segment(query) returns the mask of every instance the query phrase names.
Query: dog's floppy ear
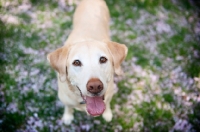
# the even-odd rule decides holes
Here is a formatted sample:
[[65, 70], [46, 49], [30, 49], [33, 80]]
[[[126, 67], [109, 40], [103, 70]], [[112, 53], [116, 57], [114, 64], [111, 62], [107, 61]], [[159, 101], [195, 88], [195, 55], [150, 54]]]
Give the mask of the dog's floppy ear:
[[122, 62], [125, 58], [127, 54], [128, 50], [126, 46], [124, 44], [120, 44], [115, 42], [108, 41], [110, 42], [107, 42], [108, 47], [111, 53], [113, 60], [114, 70], [117, 75], [122, 75], [123, 73], [122, 69], [121, 71], [121, 66], [120, 66]]
[[47, 55], [47, 58], [50, 63], [52, 68], [53, 68], [59, 73], [59, 77], [62, 82], [66, 81], [66, 71], [67, 73], [66, 68], [67, 58], [69, 50], [69, 47], [65, 46], [64, 46], [60, 48], [59, 48], [56, 50], [52, 52]]

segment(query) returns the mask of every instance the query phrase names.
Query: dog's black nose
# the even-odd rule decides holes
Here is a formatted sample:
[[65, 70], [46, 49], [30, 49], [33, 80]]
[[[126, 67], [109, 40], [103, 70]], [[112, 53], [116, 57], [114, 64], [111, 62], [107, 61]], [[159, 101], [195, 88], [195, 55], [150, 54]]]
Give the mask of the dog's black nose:
[[96, 94], [100, 93], [103, 89], [103, 83], [97, 78], [93, 78], [89, 80], [87, 84], [87, 89], [90, 93], [95, 94]]

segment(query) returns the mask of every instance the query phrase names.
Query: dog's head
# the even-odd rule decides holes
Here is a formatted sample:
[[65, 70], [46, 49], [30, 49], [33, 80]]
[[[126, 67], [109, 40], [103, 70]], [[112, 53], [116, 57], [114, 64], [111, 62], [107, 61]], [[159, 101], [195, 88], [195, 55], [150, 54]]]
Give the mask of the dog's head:
[[[79, 88], [84, 96], [86, 97], [86, 103], [99, 102], [99, 107], [103, 107], [97, 109], [105, 109], [104, 104], [101, 98], [103, 97], [108, 87], [108, 83], [113, 80], [114, 71], [118, 76], [122, 73], [120, 65], [126, 56], [127, 52], [127, 48], [125, 45], [112, 42], [87, 41], [83, 41], [85, 42], [81, 42], [71, 45], [66, 45], [60, 48], [49, 54], [47, 57], [51, 65], [59, 74], [59, 77], [62, 83], [68, 79], [71, 83], [71, 84]], [[102, 113], [90, 112], [96, 110], [93, 108], [89, 108], [94, 106], [87, 106], [88, 112], [92, 115], [98, 115]]]

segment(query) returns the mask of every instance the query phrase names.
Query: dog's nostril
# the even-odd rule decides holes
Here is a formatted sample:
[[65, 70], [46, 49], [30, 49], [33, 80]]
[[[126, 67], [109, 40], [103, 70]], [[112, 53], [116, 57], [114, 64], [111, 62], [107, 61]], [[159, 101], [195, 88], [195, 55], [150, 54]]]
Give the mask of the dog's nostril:
[[93, 86], [90, 86], [90, 90], [93, 90]]
[[101, 90], [101, 86], [99, 84], [98, 89]]

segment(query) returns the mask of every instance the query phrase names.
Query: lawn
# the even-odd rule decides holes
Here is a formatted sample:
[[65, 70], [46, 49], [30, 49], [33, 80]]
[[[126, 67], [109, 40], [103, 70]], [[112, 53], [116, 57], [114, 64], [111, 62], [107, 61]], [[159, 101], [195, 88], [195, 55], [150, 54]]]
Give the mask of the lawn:
[[108, 123], [101, 117], [94, 117], [87, 116], [84, 112], [74, 111], [75, 119], [70, 126], [62, 124], [61, 118], [64, 110], [62, 103], [58, 100], [57, 93], [57, 85], [55, 72], [50, 66], [46, 59], [46, 55], [57, 48], [62, 46], [64, 42], [67, 38], [72, 28], [72, 16], [77, 4], [68, 4], [64, 5], [61, 0], [21, 0], [0, 0], [0, 7], [0, 94], [0, 132], [20, 132], [24, 131], [29, 132], [61, 132], [94, 131], [110, 132], [115, 131], [130, 132], [200, 132], [200, 26], [198, 12], [198, 7], [199, 3], [194, 3], [194, 0], [106, 0], [111, 16], [111, 20], [110, 24], [111, 30], [110, 34], [113, 41], [126, 44], [129, 50], [127, 57], [123, 64], [124, 75], [120, 77], [115, 77], [116, 88], [116, 93], [113, 98], [111, 104], [114, 116], [112, 121]]

